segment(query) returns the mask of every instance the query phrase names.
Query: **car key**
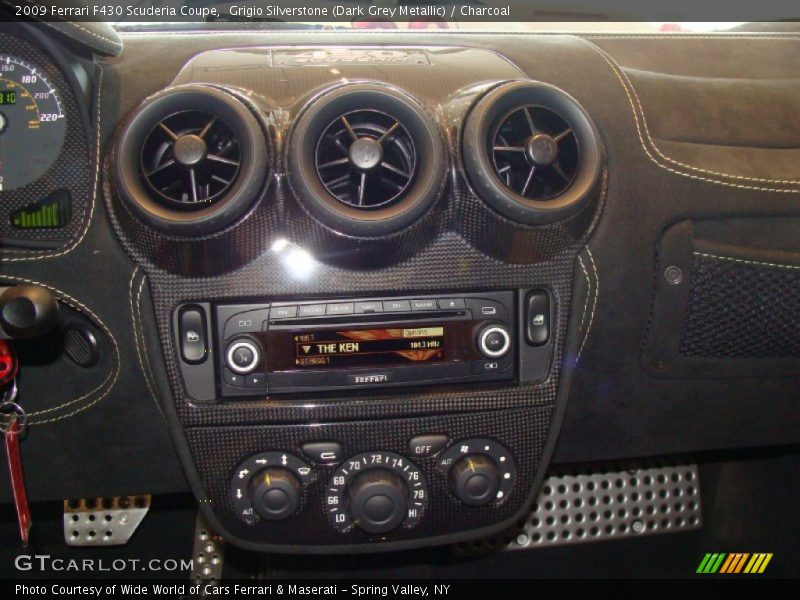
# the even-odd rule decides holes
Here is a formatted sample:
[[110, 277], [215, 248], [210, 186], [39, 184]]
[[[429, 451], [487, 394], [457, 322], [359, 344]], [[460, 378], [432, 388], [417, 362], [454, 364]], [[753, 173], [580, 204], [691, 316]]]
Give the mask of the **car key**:
[[32, 522], [24, 482], [19, 442], [26, 423], [26, 417], [24, 409], [16, 402], [17, 386], [15, 377], [18, 369], [18, 364], [15, 354], [6, 341], [0, 339], [0, 386], [4, 386], [3, 393], [3, 400], [0, 406], [0, 413], [4, 418], [0, 427], [5, 438], [5, 445], [14, 501], [18, 520], [20, 534], [23, 546], [27, 546]]

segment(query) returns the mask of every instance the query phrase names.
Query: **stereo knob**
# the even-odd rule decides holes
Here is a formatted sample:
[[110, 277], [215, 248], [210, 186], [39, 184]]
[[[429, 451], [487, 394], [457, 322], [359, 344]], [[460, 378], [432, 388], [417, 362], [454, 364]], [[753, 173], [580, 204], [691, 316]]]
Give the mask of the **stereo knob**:
[[349, 510], [353, 523], [362, 530], [374, 534], [387, 533], [397, 528], [404, 520], [408, 513], [408, 491], [405, 482], [396, 474], [388, 469], [376, 468], [358, 475], [352, 482], [348, 488]]
[[454, 464], [450, 470], [449, 476], [452, 492], [462, 503], [471, 506], [482, 506], [494, 500], [500, 487], [501, 478], [499, 468], [491, 457], [480, 454], [472, 454], [464, 457]]
[[511, 342], [510, 335], [506, 327], [500, 324], [489, 324], [480, 329], [477, 336], [477, 343], [479, 351], [487, 358], [500, 358], [506, 355], [510, 348]]
[[257, 367], [260, 361], [260, 351], [258, 346], [255, 342], [248, 339], [238, 339], [230, 343], [227, 348], [225, 356], [227, 365], [230, 370], [241, 375], [246, 375], [253, 372]]
[[298, 510], [302, 489], [302, 485], [295, 475], [288, 469], [276, 467], [266, 469], [255, 474], [250, 481], [250, 495], [253, 508], [264, 520], [276, 521], [286, 519], [292, 515]]

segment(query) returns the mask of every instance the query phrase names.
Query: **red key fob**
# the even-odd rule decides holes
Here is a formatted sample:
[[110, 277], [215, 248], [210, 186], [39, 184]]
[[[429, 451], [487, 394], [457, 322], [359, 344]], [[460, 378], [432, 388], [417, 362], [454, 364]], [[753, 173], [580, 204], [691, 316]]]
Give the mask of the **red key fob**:
[[16, 376], [18, 368], [18, 362], [16, 356], [8, 343], [4, 340], [0, 340], [0, 388], [10, 381]]
[[13, 496], [18, 519], [19, 532], [24, 546], [28, 546], [29, 534], [32, 522], [25, 486], [19, 444], [19, 437], [21, 433], [21, 428], [17, 419], [13, 417], [5, 436], [8, 467], [10, 472]]

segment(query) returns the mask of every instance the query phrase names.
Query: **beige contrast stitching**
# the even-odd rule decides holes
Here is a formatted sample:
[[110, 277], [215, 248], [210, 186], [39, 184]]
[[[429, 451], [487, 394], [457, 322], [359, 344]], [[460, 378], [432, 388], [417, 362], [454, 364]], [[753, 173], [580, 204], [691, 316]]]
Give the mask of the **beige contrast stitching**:
[[595, 291], [592, 304], [591, 312], [587, 328], [574, 361], [577, 363], [589, 338], [593, 323], [599, 295], [599, 285], [600, 287], [599, 274], [590, 248], [587, 244], [586, 250], [590, 260], [595, 280]]
[[800, 270], [800, 265], [793, 265], [758, 261], [735, 258], [734, 257], [722, 256], [696, 251], [692, 253], [697, 256], [721, 260], [752, 265], [786, 269], [795, 270]]
[[139, 327], [139, 331], [141, 335], [141, 347], [142, 351], [140, 352], [139, 334], [137, 334], [136, 317], [133, 312], [133, 298], [131, 294], [131, 311], [137, 354], [142, 371], [149, 391], [158, 411], [166, 421], [166, 418], [160, 406], [156, 391], [155, 380], [150, 370], [150, 364], [147, 352], [141, 309], [141, 297], [147, 277], [143, 273], [136, 299], [136, 312], [138, 316]]
[[[73, 308], [89, 315], [98, 323], [111, 340], [114, 347], [115, 368], [101, 384], [88, 393], [80, 397], [50, 408], [28, 413], [29, 425], [39, 425], [53, 422], [68, 418], [93, 406], [105, 398], [117, 382], [121, 369], [121, 362], [119, 354], [119, 347], [115, 337], [103, 321], [88, 307], [70, 295], [54, 287], [44, 283], [12, 275], [2, 274], [2, 278], [44, 287], [56, 293], [60, 300]], [[109, 385], [107, 389], [93, 401], [72, 411], [68, 414], [43, 420], [34, 420], [29, 418], [39, 415], [53, 412], [72, 405], [92, 396], [106, 386]]]
[[581, 256], [578, 254], [578, 261], [581, 268], [583, 272], [586, 283], [586, 295], [583, 309], [578, 329], [579, 333], [583, 332], [583, 327], [586, 315], [588, 311], [588, 307], [592, 289], [590, 279], [584, 263]]
[[61, 24], [71, 26], [77, 28], [85, 33], [109, 44], [115, 48], [121, 49], [124, 45], [120, 42], [106, 37], [90, 30], [81, 25], [77, 22], [67, 21], [62, 22], [56, 24]]
[[[636, 93], [635, 89], [619, 66], [607, 53], [583, 38], [579, 38], [590, 48], [602, 57], [617, 77], [625, 92], [632, 110], [639, 139], [646, 154], [653, 163], [665, 170], [684, 177], [739, 189], [747, 189], [761, 191], [783, 193], [800, 193], [800, 189], [770, 188], [735, 183], [712, 179], [674, 169], [658, 161], [650, 151], [642, 133], [643, 127], [653, 150], [666, 160], [692, 170], [736, 179], [751, 180], [743, 176], [719, 173], [708, 171], [680, 163], [663, 155], [653, 143], [649, 133], [641, 104]], [[636, 97], [642, 117], [641, 123], [632, 94]], [[773, 182], [773, 180], [761, 180], [752, 178], [752, 180]], [[786, 183], [796, 183], [787, 180]]]
[[97, 190], [100, 185], [99, 177], [100, 171], [100, 155], [101, 135], [100, 131], [101, 119], [101, 108], [100, 104], [103, 74], [102, 67], [99, 67], [96, 106], [97, 107], [96, 122], [95, 177], [91, 200], [90, 210], [84, 230], [78, 239], [72, 244], [60, 252], [44, 254], [33, 256], [10, 258], [0, 257], [0, 262], [15, 262], [32, 261], [50, 259], [66, 255], [71, 252], [81, 244], [88, 232], [94, 215], [97, 198]]

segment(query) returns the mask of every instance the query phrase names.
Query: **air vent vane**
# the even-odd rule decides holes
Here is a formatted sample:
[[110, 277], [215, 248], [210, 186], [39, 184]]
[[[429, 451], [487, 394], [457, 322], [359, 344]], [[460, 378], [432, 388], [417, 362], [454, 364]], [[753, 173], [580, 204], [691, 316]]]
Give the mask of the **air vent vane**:
[[462, 140], [462, 151], [466, 172], [474, 190], [488, 206], [512, 221], [527, 225], [539, 225], [562, 220], [579, 211], [596, 198], [603, 166], [603, 154], [598, 133], [588, 114], [572, 96], [551, 85], [535, 81], [520, 80], [504, 83], [494, 88], [476, 102], [465, 122]]
[[366, 209], [374, 209], [388, 206], [400, 200], [414, 178], [417, 161], [416, 147], [406, 128], [397, 120], [385, 113], [373, 110], [356, 110], [343, 115], [331, 122], [320, 137], [315, 156], [317, 173], [325, 188], [340, 202], [346, 205]]
[[326, 228], [340, 234], [371, 238], [389, 235], [412, 225], [431, 209], [443, 189], [446, 159], [443, 141], [437, 122], [417, 100], [401, 90], [381, 83], [361, 82], [338, 85], [314, 97], [302, 111], [291, 132], [288, 147], [289, 179], [295, 196], [309, 214]]
[[269, 141], [257, 118], [259, 109], [228, 90], [201, 84], [170, 87], [144, 101], [132, 114], [119, 132], [113, 158], [116, 191], [129, 210], [147, 226], [165, 233], [190, 237], [210, 234], [231, 225], [243, 216], [258, 199], [270, 170]]
[[491, 149], [496, 172], [509, 188], [524, 197], [539, 200], [547, 200], [563, 193], [574, 181], [579, 160], [579, 150], [574, 132], [568, 124], [556, 113], [543, 107], [529, 105], [514, 109], [501, 120], [493, 140]]
[[178, 208], [189, 210], [210, 205], [227, 192], [235, 181], [241, 164], [239, 141], [228, 125], [220, 117], [199, 111], [182, 111], [159, 122], [145, 139], [141, 154], [141, 172], [146, 185], [163, 200]]

